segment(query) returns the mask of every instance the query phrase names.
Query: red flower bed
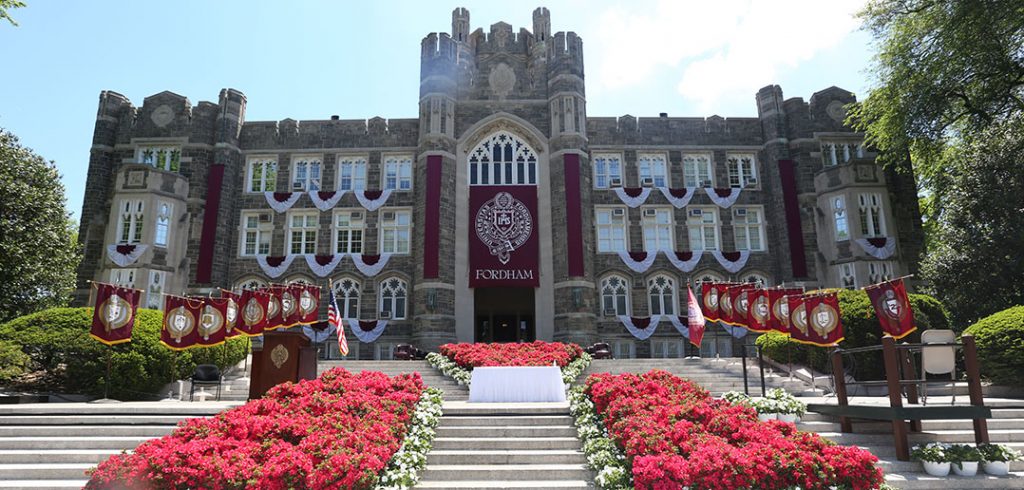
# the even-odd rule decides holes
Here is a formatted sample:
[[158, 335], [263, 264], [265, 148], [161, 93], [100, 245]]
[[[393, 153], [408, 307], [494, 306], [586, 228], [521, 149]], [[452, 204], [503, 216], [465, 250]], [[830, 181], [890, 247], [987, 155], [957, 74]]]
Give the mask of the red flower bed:
[[440, 353], [464, 368], [499, 366], [549, 366], [554, 363], [563, 368], [582, 354], [583, 350], [578, 344], [567, 343], [535, 341], [531, 343], [494, 343], [488, 344], [478, 343], [445, 344], [440, 346]]
[[351, 373], [339, 367], [323, 374], [319, 379], [280, 385], [270, 390], [265, 397], [209, 418], [185, 421], [170, 435], [143, 443], [131, 454], [114, 456], [97, 467], [85, 489], [236, 489], [249, 488], [272, 489], [368, 489], [400, 446], [424, 386], [418, 374], [390, 377], [378, 372]]
[[640, 489], [741, 489], [755, 488], [767, 490], [785, 489], [797, 486], [806, 489], [826, 489], [832, 486], [862, 490], [878, 488], [883, 481], [882, 471], [876, 466], [877, 457], [857, 447], [838, 446], [814, 434], [797, 431], [793, 424], [776, 421], [759, 422], [753, 409], [713, 398], [700, 386], [657, 369], [646, 374], [594, 375], [587, 380], [587, 390], [612, 439], [622, 447], [632, 468], [635, 488]]

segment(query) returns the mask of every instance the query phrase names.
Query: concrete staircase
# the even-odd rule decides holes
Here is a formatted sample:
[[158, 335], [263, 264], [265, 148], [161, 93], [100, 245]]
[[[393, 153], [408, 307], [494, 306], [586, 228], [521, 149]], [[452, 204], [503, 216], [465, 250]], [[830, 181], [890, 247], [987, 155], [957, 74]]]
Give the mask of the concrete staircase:
[[[861, 446], [880, 458], [880, 466], [886, 473], [886, 483], [901, 489], [1017, 489], [1024, 488], [1024, 462], [1011, 462], [1011, 475], [1004, 477], [986, 476], [979, 467], [979, 475], [974, 477], [961, 477], [951, 474], [945, 478], [932, 477], [924, 473], [921, 463], [916, 461], [904, 462], [896, 459], [890, 423], [867, 421], [854, 423], [854, 433], [841, 434], [838, 422], [833, 417], [807, 413], [797, 425], [801, 430], [815, 432], [839, 444]], [[1005, 444], [1019, 451], [1024, 451], [1024, 407], [1024, 402], [1017, 401], [1019, 407], [1011, 407], [1015, 402], [1007, 401], [1002, 403], [992, 403], [993, 418], [988, 421], [990, 439], [994, 443]], [[922, 444], [930, 442], [974, 443], [972, 424], [970, 420], [922, 420], [922, 432], [910, 434], [910, 445]]]
[[[625, 373], [644, 373], [654, 369], [660, 369], [680, 377], [686, 378], [699, 384], [710, 391], [713, 396], [719, 396], [728, 391], [744, 391], [742, 362], [737, 358], [687, 358], [685, 359], [630, 359], [594, 360], [578, 379], [577, 384], [583, 384], [589, 375], [600, 373], [620, 374]], [[798, 396], [813, 396], [822, 394], [821, 390], [815, 390], [808, 384], [798, 379], [791, 380], [786, 376], [777, 374], [765, 368], [766, 389], [781, 387]], [[756, 365], [756, 359], [748, 359], [747, 364], [749, 393], [753, 396], [761, 395], [759, 371]]]
[[594, 473], [589, 470], [566, 403], [517, 403], [513, 404], [446, 402], [426, 468], [421, 474], [421, 482], [416, 488], [433, 489], [542, 489], [593, 488]]
[[444, 400], [448, 401], [467, 400], [469, 392], [468, 387], [462, 386], [438, 371], [425, 361], [319, 361], [318, 366], [318, 374], [335, 367], [341, 367], [353, 373], [364, 371], [378, 371], [393, 376], [404, 373], [411, 373], [416, 372], [420, 374], [424, 382], [428, 386], [440, 389], [444, 392]]
[[123, 450], [130, 450], [146, 440], [165, 435], [173, 430], [182, 419], [212, 415], [232, 405], [227, 403], [132, 402], [104, 404], [58, 403], [11, 405], [0, 405], [0, 489], [16, 488], [59, 489], [81, 488], [87, 481], [85, 471]]

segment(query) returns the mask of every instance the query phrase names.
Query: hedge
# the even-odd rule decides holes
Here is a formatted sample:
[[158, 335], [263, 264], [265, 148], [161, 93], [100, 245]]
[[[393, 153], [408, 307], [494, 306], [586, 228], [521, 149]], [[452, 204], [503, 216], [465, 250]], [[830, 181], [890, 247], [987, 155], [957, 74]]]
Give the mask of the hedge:
[[966, 329], [965, 334], [974, 335], [978, 352], [981, 374], [995, 383], [1016, 386], [1024, 386], [1024, 306], [1015, 306], [984, 318]]
[[[881, 345], [882, 330], [866, 292], [859, 290], [841, 290], [838, 295], [845, 338], [839, 345], [844, 348]], [[764, 355], [782, 363], [793, 363], [809, 366], [821, 372], [831, 372], [828, 356], [831, 349], [801, 344], [793, 341], [787, 336], [776, 333], [769, 333], [760, 336], [755, 343], [763, 349]], [[908, 342], [920, 342], [920, 331], [928, 329], [950, 329], [949, 314], [941, 303], [931, 296], [920, 294], [910, 294], [909, 297], [918, 330], [903, 339]], [[845, 360], [847, 368], [854, 369], [853, 375], [860, 380], [883, 379], [884, 373], [880, 352], [869, 352], [854, 355], [851, 361], [849, 357]]]
[[[222, 368], [238, 363], [246, 356], [247, 344], [244, 338], [232, 339], [226, 347], [197, 348], [175, 353], [159, 343], [163, 313], [157, 310], [139, 309], [131, 342], [108, 347], [89, 337], [93, 308], [53, 308], [18, 318], [0, 326], [0, 358], [4, 357], [3, 342], [18, 346], [27, 358], [25, 371], [42, 372], [32, 388], [58, 392], [99, 396], [103, 395], [105, 385], [109, 383], [109, 397], [123, 400], [156, 399], [161, 388], [170, 381], [190, 376], [196, 365], [206, 363], [216, 364]], [[108, 348], [111, 355], [111, 375], [109, 380], [105, 379]]]

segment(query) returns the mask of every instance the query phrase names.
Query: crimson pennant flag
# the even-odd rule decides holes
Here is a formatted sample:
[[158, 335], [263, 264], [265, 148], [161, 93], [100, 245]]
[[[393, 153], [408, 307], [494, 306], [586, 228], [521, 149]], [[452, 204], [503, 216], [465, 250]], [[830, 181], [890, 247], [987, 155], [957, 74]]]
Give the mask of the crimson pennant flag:
[[771, 289], [767, 291], [767, 295], [771, 314], [770, 314], [767, 326], [769, 330], [773, 330], [788, 335], [790, 332], [790, 310], [787, 296], [797, 296], [803, 294], [803, 290], [799, 288], [784, 288], [782, 289]]
[[301, 316], [300, 307], [300, 299], [305, 288], [304, 284], [291, 284], [283, 288], [280, 298], [281, 306], [281, 327], [292, 327], [300, 324]]
[[241, 316], [241, 321], [237, 325], [237, 329], [242, 334], [248, 336], [258, 336], [263, 334], [268, 320], [268, 313], [270, 298], [269, 292], [265, 290], [249, 289], [243, 289], [240, 300]]
[[701, 293], [703, 306], [702, 311], [706, 320], [714, 322], [720, 320], [719, 305], [719, 293], [717, 288], [717, 284], [705, 282], [701, 286]]
[[729, 297], [732, 303], [732, 311], [730, 325], [747, 328], [748, 314], [750, 304], [747, 293], [755, 287], [751, 284], [739, 284], [729, 288]]
[[140, 297], [140, 292], [134, 289], [108, 284], [94, 282], [93, 285], [96, 289], [96, 298], [90, 336], [102, 343], [108, 345], [114, 345], [131, 341], [132, 332], [135, 322], [135, 317]]
[[807, 314], [805, 306], [805, 295], [802, 294], [798, 295], [788, 295], [783, 298], [787, 302], [789, 311], [789, 333], [792, 339], [801, 343], [812, 343], [808, 326]]
[[731, 297], [731, 290], [734, 285], [733, 283], [723, 283], [721, 284], [716, 284], [719, 295], [719, 322], [726, 326], [730, 326], [734, 325], [733, 320], [733, 303]]
[[762, 333], [772, 330], [767, 326], [771, 316], [770, 305], [768, 299], [768, 291], [760, 288], [755, 288], [747, 291], [748, 308], [747, 319], [747, 328], [752, 331]]
[[226, 338], [228, 307], [230, 301], [226, 298], [204, 298], [198, 322], [197, 344], [201, 346], [213, 346], [223, 344]]
[[241, 296], [231, 291], [221, 289], [221, 299], [227, 301], [225, 315], [225, 339], [229, 339], [242, 334], [242, 331], [238, 329], [238, 315], [241, 302]]
[[705, 317], [701, 310], [700, 303], [697, 299], [692, 289], [688, 286], [687, 314], [689, 335], [690, 343], [699, 348], [701, 344], [705, 329]]
[[161, 332], [161, 343], [173, 350], [183, 350], [193, 347], [197, 344], [199, 335], [197, 326], [204, 301], [177, 296], [167, 295], [165, 299], [163, 326]]
[[320, 287], [313, 285], [302, 285], [298, 297], [298, 324], [303, 325], [310, 325], [318, 322], [319, 307], [320, 301]]
[[898, 279], [867, 287], [866, 291], [874, 308], [882, 329], [885, 334], [897, 339], [903, 338], [916, 330], [914, 316], [905, 287], [903, 279]]
[[824, 347], [830, 347], [834, 346], [844, 339], [837, 294], [833, 293], [823, 294], [804, 295], [798, 308], [799, 312], [794, 308], [791, 320], [791, 337], [799, 342]]
[[279, 285], [275, 285], [267, 288], [269, 299], [266, 316], [267, 316], [267, 321], [265, 325], [265, 330], [273, 330], [285, 326], [283, 314], [283, 299], [284, 294], [287, 290], [287, 286]]

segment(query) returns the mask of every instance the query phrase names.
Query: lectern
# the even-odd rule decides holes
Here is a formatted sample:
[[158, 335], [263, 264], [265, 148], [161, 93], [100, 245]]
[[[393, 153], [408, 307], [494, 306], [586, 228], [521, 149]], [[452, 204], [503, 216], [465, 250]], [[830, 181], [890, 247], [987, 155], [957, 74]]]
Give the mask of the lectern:
[[315, 379], [317, 375], [317, 354], [316, 349], [307, 337], [300, 332], [278, 331], [265, 332], [262, 349], [254, 349], [249, 395], [249, 399], [261, 398], [269, 389], [278, 384], [290, 381], [295, 382], [305, 379]]

